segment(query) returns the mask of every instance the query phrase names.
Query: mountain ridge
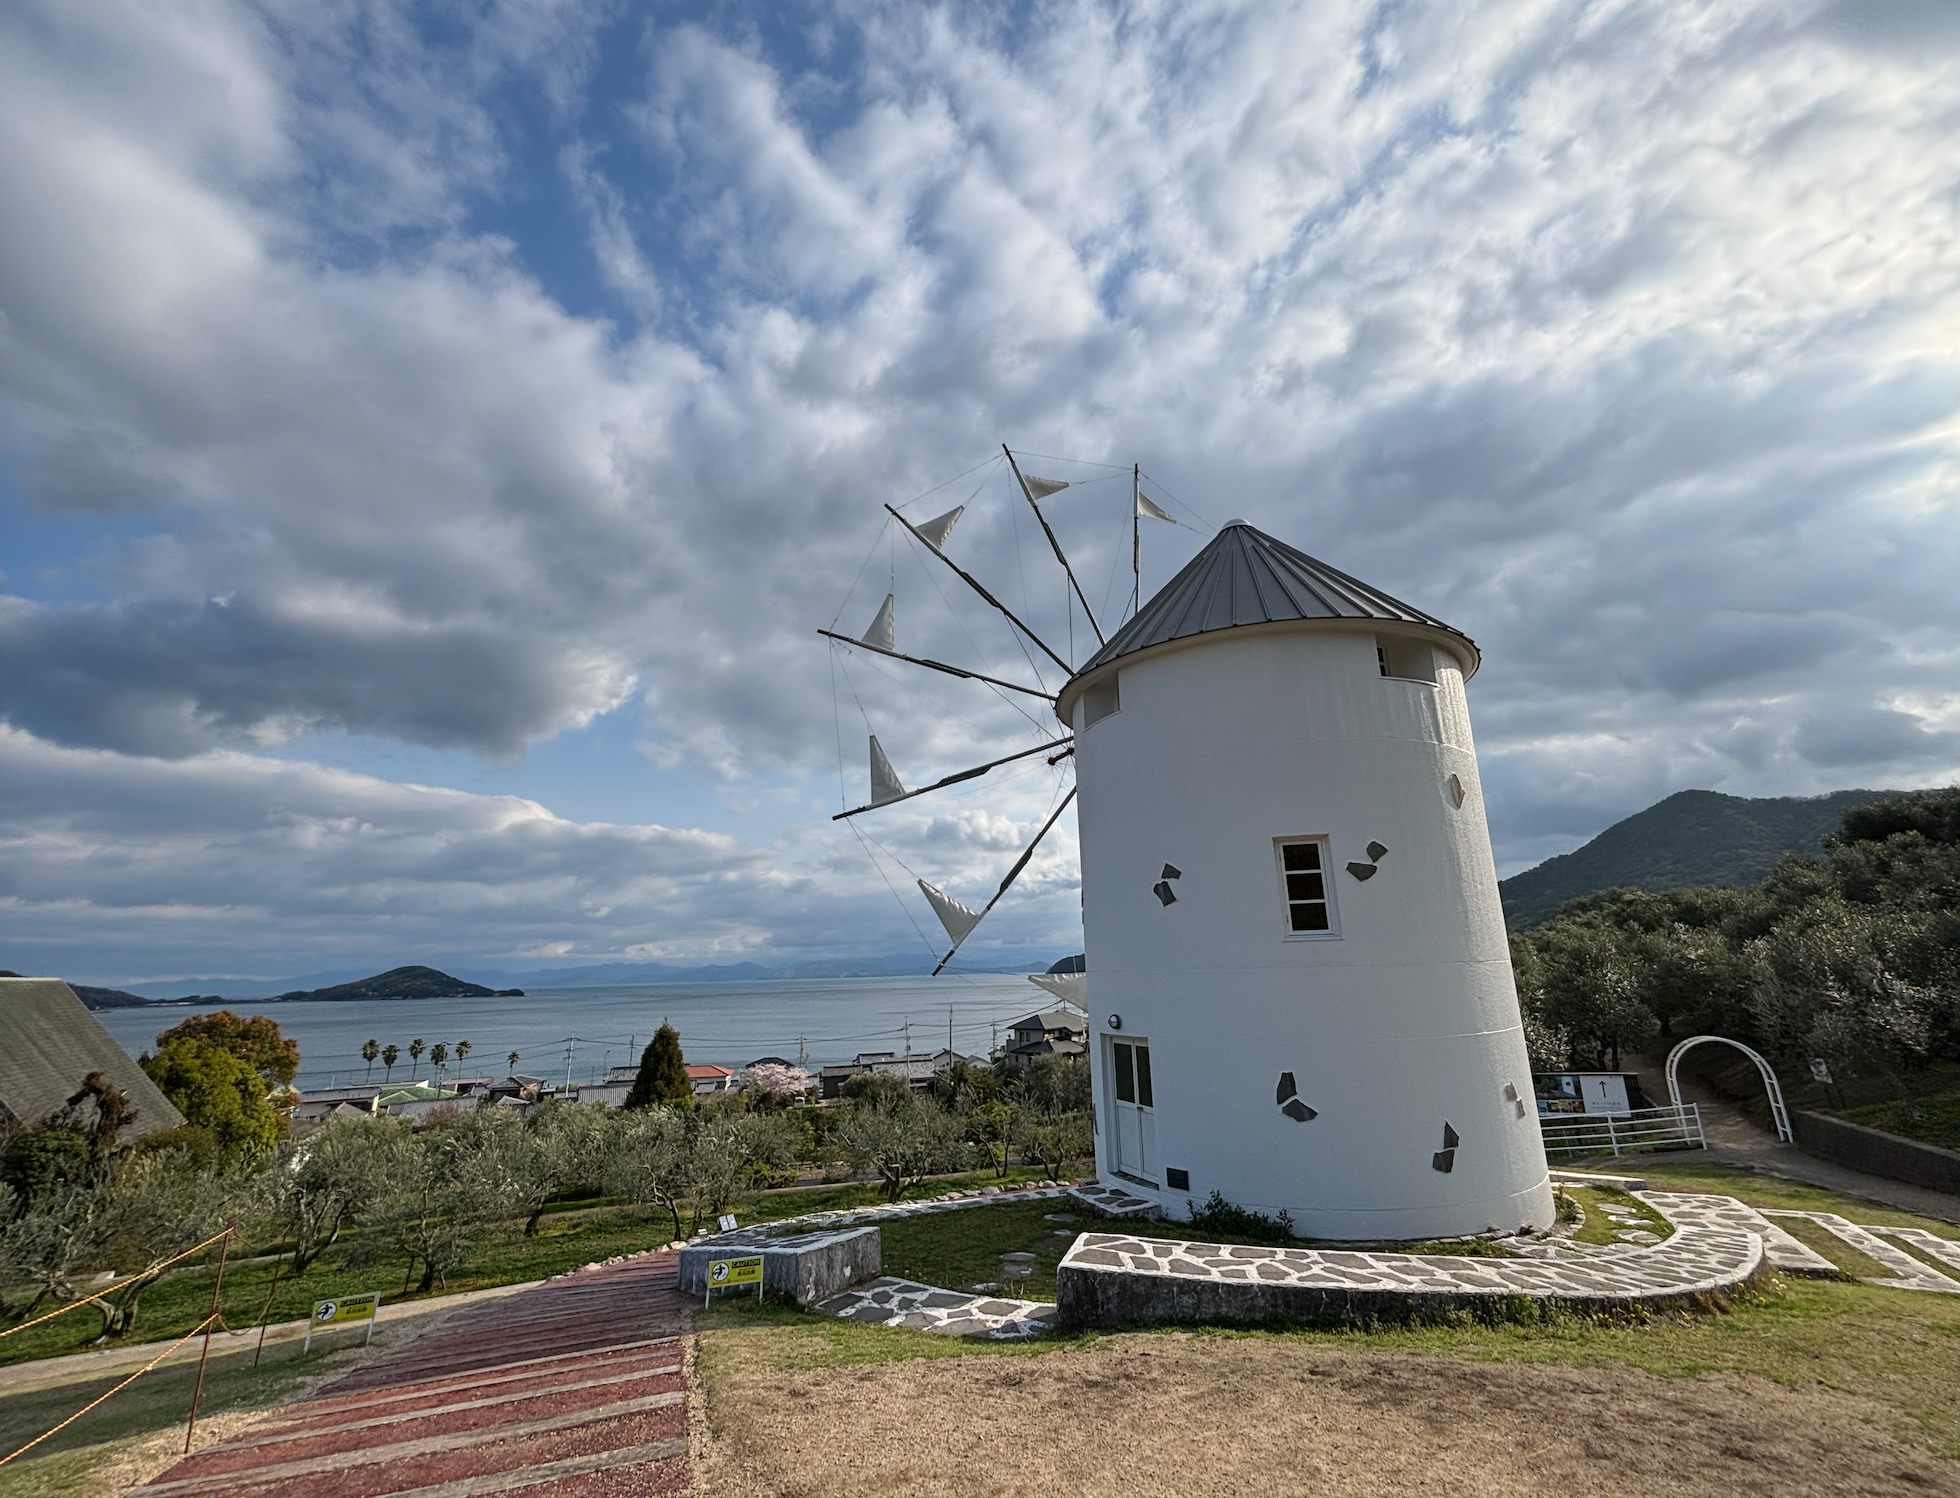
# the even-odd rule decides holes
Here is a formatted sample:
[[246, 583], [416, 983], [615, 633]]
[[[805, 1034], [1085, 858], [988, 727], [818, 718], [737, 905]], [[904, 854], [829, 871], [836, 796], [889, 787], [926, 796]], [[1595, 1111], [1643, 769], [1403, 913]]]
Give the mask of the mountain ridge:
[[1847, 808], [1905, 793], [1895, 791], [1851, 789], [1810, 797], [1744, 798], [1706, 790], [1681, 790], [1613, 824], [1573, 852], [1555, 856], [1498, 884], [1507, 927], [1519, 931], [1541, 923], [1574, 898], [1622, 887], [1656, 891], [1694, 885], [1745, 885], [1759, 881], [1790, 853], [1816, 854], [1824, 837], [1837, 831]]

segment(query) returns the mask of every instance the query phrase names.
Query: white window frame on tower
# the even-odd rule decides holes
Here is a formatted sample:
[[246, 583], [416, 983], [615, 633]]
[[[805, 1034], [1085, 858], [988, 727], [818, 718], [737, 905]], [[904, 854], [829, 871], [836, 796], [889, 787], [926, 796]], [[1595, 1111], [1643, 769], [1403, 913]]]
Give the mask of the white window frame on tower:
[[[1341, 932], [1329, 837], [1323, 834], [1303, 834], [1273, 838], [1273, 855], [1280, 896], [1280, 916], [1283, 939], [1291, 941], [1312, 941], [1340, 939]], [[1292, 920], [1292, 910], [1295, 903], [1310, 903], [1292, 900], [1288, 873], [1308, 871], [1290, 871], [1286, 865], [1286, 848], [1311, 844], [1317, 851], [1318, 869], [1322, 890], [1321, 902], [1325, 908], [1328, 924], [1326, 930], [1294, 930]]]

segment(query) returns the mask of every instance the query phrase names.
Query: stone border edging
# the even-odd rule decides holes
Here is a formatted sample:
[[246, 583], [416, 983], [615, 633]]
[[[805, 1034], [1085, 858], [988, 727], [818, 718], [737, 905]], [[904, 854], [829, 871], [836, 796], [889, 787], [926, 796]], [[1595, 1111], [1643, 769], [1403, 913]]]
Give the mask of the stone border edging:
[[1687, 1304], [1749, 1284], [1772, 1268], [1761, 1235], [1704, 1221], [1675, 1222], [1674, 1236], [1655, 1246], [1571, 1259], [1494, 1260], [1465, 1257], [1230, 1246], [1107, 1233], [1081, 1235], [1057, 1269], [1058, 1324], [1071, 1329], [1166, 1322], [1389, 1317], [1431, 1317], [1486, 1306], [1509, 1297], [1524, 1297], [1578, 1312], [1606, 1312]]

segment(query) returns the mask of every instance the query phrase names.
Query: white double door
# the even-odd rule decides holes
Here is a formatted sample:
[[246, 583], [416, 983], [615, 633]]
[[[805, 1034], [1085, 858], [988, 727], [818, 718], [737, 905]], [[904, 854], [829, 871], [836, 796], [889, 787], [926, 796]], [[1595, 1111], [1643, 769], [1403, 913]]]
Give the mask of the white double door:
[[1157, 1173], [1154, 1133], [1154, 1108], [1149, 1046], [1145, 1040], [1111, 1039], [1109, 1056], [1115, 1167], [1120, 1172], [1155, 1184]]

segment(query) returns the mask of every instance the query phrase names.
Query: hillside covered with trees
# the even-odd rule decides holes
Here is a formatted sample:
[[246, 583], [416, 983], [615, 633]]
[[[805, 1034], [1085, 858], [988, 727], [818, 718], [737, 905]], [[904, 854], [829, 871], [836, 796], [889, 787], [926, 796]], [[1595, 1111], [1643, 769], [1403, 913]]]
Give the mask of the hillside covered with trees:
[[1786, 1079], [1807, 1077], [1810, 1058], [1823, 1058], [1836, 1078], [1866, 1082], [1865, 1095], [1901, 1099], [1892, 1127], [1938, 1141], [1960, 1114], [1928, 1096], [1960, 1079], [1960, 787], [1890, 797], [1849, 807], [1818, 857], [1786, 856], [1765, 879], [1740, 887], [1699, 885], [1656, 892], [1620, 890], [1573, 900], [1542, 926], [1511, 936], [1512, 952], [1534, 1068], [1617, 1068], [1623, 1052], [1669, 1037], [1711, 1032], [1747, 1041], [1771, 1056]]
[[1514, 930], [1537, 925], [1572, 900], [1603, 891], [1630, 888], [1654, 892], [1701, 885], [1743, 886], [1765, 879], [1788, 854], [1818, 855], [1826, 838], [1837, 832], [1844, 812], [1854, 806], [1904, 793], [1851, 789], [1815, 797], [1745, 798], [1704, 790], [1681, 791], [1611, 826], [1576, 851], [1555, 857], [1499, 883], [1507, 924]]

